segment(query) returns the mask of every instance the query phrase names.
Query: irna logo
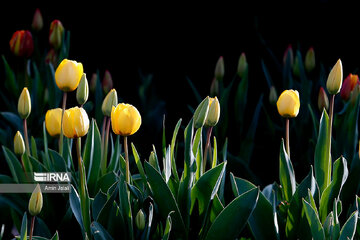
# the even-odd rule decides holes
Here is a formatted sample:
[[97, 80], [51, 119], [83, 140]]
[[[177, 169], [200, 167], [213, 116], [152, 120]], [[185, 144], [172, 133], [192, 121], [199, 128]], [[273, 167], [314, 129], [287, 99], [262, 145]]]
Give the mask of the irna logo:
[[39, 182], [70, 182], [71, 177], [69, 172], [48, 172], [42, 173], [44, 172], [38, 173], [40, 172], [34, 172], [34, 181]]

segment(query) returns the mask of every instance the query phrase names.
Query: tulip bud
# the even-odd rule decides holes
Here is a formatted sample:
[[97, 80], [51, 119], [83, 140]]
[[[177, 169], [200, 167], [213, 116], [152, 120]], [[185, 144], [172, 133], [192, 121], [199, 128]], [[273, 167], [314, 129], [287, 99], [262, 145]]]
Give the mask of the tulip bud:
[[301, 58], [300, 60], [297, 54], [294, 61], [294, 64], [292, 66], [293, 74], [297, 77], [301, 76], [300, 75], [300, 70], [299, 61], [301, 61]]
[[56, 83], [60, 90], [67, 92], [74, 91], [78, 86], [80, 81], [83, 74], [83, 67], [82, 63], [66, 59], [64, 59], [59, 65], [56, 70], [55, 75], [55, 77]]
[[248, 63], [247, 62], [245, 53], [243, 52], [240, 57], [238, 62], [237, 73], [240, 78], [242, 78], [245, 74], [247, 70], [248, 66]]
[[210, 99], [208, 95], [198, 106], [194, 113], [193, 118], [194, 123], [194, 127], [197, 128], [203, 127], [208, 114], [209, 109], [209, 105]]
[[48, 110], [45, 116], [45, 124], [48, 134], [54, 137], [59, 136], [61, 131], [61, 127], [62, 109], [60, 108], [55, 108], [57, 109], [52, 109]]
[[39, 8], [38, 7], [35, 11], [33, 18], [32, 25], [32, 29], [38, 32], [39, 31], [43, 28], [43, 18]]
[[57, 54], [56, 52], [52, 47], [48, 52], [45, 58], [45, 62], [48, 64], [50, 63], [54, 66], [56, 65], [57, 61]]
[[30, 57], [33, 52], [34, 48], [34, 45], [32, 35], [29, 30], [19, 30], [14, 33], [9, 43], [10, 45], [10, 49], [14, 54], [15, 56], [24, 57]]
[[315, 53], [313, 48], [311, 47], [310, 47], [306, 54], [305, 59], [305, 70], [308, 72], [312, 72], [316, 65], [315, 58]]
[[137, 227], [140, 231], [144, 229], [145, 227], [145, 216], [142, 210], [140, 209], [137, 214], [135, 220], [135, 222]]
[[18, 100], [18, 112], [21, 118], [23, 119], [27, 119], [31, 112], [31, 100], [29, 92], [27, 88], [25, 87], [22, 92]]
[[216, 79], [221, 81], [222, 80], [223, 80], [225, 70], [223, 57], [221, 55], [217, 62], [215, 68], [215, 77]]
[[142, 121], [140, 113], [139, 112], [135, 107], [129, 104], [121, 103], [116, 106], [117, 107], [112, 106], [111, 117], [111, 123], [113, 132], [118, 135], [124, 136], [128, 136], [133, 134], [139, 130]]
[[300, 101], [299, 94], [297, 90], [285, 90], [280, 96], [277, 102], [277, 107], [279, 114], [283, 117], [288, 118], [292, 118], [297, 116], [299, 112], [300, 105]]
[[104, 92], [107, 93], [113, 88], [113, 82], [112, 77], [109, 71], [107, 69], [104, 74], [103, 82], [102, 83]]
[[212, 127], [216, 125], [218, 123], [220, 115], [220, 104], [216, 96], [213, 98], [209, 98], [209, 108], [206, 120], [205, 121], [205, 126], [208, 127]]
[[91, 78], [90, 85], [90, 90], [93, 94], [94, 93], [96, 89], [97, 79], [98, 78], [97, 73], [93, 73]]
[[37, 184], [34, 190], [31, 195], [29, 202], [28, 208], [29, 212], [32, 216], [36, 216], [37, 215], [41, 212], [43, 204], [43, 198], [40, 186], [41, 185]]
[[214, 77], [210, 87], [210, 94], [211, 96], [215, 96], [219, 94], [219, 84], [218, 80]]
[[325, 107], [326, 110], [328, 110], [329, 106], [329, 100], [327, 95], [323, 87], [320, 87], [320, 88], [318, 96], [318, 108], [321, 113]]
[[343, 100], [347, 101], [349, 98], [351, 93], [355, 87], [359, 80], [359, 79], [358, 75], [354, 74], [349, 74], [344, 80], [343, 84], [340, 91], [340, 95]]
[[55, 20], [53, 21], [52, 21], [50, 26], [49, 41], [50, 45], [57, 50], [58, 49], [61, 47], [63, 39], [64, 29], [63, 25], [62, 24], [59, 20]]
[[289, 62], [291, 67], [293, 66], [294, 58], [294, 56], [292, 46], [290, 43], [284, 53], [283, 58], [283, 63], [285, 66], [286, 62]]
[[356, 84], [356, 85], [351, 93], [350, 101], [352, 105], [355, 105], [359, 94], [360, 92], [360, 85], [358, 84]]
[[337, 62], [334, 66], [330, 72], [327, 80], [326, 86], [329, 93], [330, 94], [336, 94], [340, 91], [342, 84], [343, 78], [343, 74], [342, 63], [340, 59], [339, 58]]
[[117, 91], [114, 89], [112, 89], [106, 96], [104, 100], [103, 99], [102, 107], [102, 111], [105, 116], [111, 116], [112, 107], [117, 105], [118, 104], [118, 100]]
[[63, 118], [62, 126], [64, 135], [68, 138], [77, 138], [85, 136], [87, 134], [89, 127], [89, 119], [86, 111], [82, 108], [81, 108], [76, 107], [65, 110]]
[[77, 87], [76, 97], [78, 104], [83, 105], [88, 100], [89, 92], [89, 88], [87, 78], [85, 73], [83, 73], [83, 74], [80, 81], [78, 88]]
[[14, 153], [19, 156], [23, 155], [25, 152], [25, 146], [23, 138], [20, 132], [18, 131], [17, 131], [14, 137]]
[[273, 86], [271, 86], [269, 96], [269, 101], [271, 105], [275, 105], [277, 101], [278, 98], [276, 88]]

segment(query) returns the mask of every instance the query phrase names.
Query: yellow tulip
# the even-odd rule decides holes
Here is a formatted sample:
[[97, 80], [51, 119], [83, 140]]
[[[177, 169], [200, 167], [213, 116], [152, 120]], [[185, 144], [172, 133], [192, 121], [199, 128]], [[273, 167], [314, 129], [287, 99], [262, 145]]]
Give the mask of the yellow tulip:
[[82, 63], [66, 59], [64, 59], [59, 65], [56, 70], [55, 75], [55, 77], [56, 83], [60, 90], [67, 92], [74, 91], [78, 86], [80, 81], [83, 74], [83, 67]]
[[62, 108], [57, 108], [56, 109], [52, 109], [48, 110], [45, 116], [45, 123], [48, 134], [54, 137], [60, 135], [61, 127]]
[[334, 66], [330, 72], [327, 80], [326, 86], [329, 93], [330, 94], [337, 94], [340, 90], [342, 86], [343, 76], [343, 72], [342, 63], [340, 59], [339, 58], [337, 62]]
[[31, 112], [31, 101], [30, 94], [27, 88], [25, 87], [21, 93], [21, 94], [18, 100], [18, 112], [21, 118], [23, 119], [27, 119]]
[[64, 135], [68, 138], [77, 138], [85, 136], [87, 134], [89, 127], [89, 120], [88, 116], [86, 112], [83, 108], [75, 107], [74, 108], [66, 109], [64, 113], [62, 126]]
[[118, 135], [124, 136], [128, 136], [133, 134], [140, 128], [141, 122], [141, 116], [137, 109], [133, 106], [129, 104], [119, 103], [116, 107], [112, 106], [111, 117], [111, 121], [113, 132]]
[[214, 126], [218, 123], [220, 115], [220, 104], [217, 98], [218, 97], [213, 97], [215, 98], [209, 98], [209, 108], [207, 116], [205, 122], [205, 126], [207, 127]]
[[31, 195], [29, 202], [28, 208], [29, 212], [32, 216], [34, 216], [38, 215], [41, 211], [43, 204], [43, 198], [40, 186], [38, 183], [34, 190], [32, 194]]
[[278, 99], [277, 103], [277, 107], [279, 114], [283, 117], [288, 118], [292, 118], [297, 116], [299, 112], [300, 104], [300, 100], [298, 91], [294, 90], [284, 90]]
[[20, 132], [18, 131], [17, 131], [14, 137], [14, 151], [16, 155], [23, 155], [25, 152], [25, 146], [23, 138]]

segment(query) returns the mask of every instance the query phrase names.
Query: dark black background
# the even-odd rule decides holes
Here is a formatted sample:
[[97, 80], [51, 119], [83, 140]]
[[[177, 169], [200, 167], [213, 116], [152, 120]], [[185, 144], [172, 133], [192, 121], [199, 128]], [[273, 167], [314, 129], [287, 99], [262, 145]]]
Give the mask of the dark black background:
[[[304, 8], [296, 6], [252, 13], [244, 6], [209, 3], [196, 5], [188, 3], [157, 4], [136, 2], [130, 3], [109, 3], [85, 4], [75, 7], [69, 3], [60, 4], [37, 5], [33, 3], [15, 5], [0, 8], [0, 54], [5, 54], [11, 61], [11, 54], [9, 50], [9, 41], [14, 31], [22, 29], [30, 29], [33, 13], [38, 6], [44, 18], [44, 28], [41, 33], [43, 41], [44, 51], [48, 46], [47, 38], [50, 22], [58, 18], [71, 33], [71, 45], [69, 58], [82, 62], [86, 73], [90, 74], [99, 70], [101, 77], [106, 68], [111, 72], [118, 95], [126, 102], [138, 104], [139, 71], [154, 75], [153, 83], [160, 100], [166, 101], [167, 126], [171, 130], [180, 117], [184, 119], [184, 124], [192, 117], [187, 105], [196, 106], [195, 98], [185, 78], [190, 77], [204, 98], [208, 94], [217, 59], [223, 55], [225, 63], [225, 82], [230, 81], [236, 70], [237, 62], [241, 52], [245, 52], [249, 63], [249, 101], [248, 108], [250, 113], [260, 94], [264, 92], [265, 102], [268, 98], [268, 88], [259, 62], [264, 59], [270, 69], [273, 69], [272, 61], [259, 37], [261, 35], [267, 45], [281, 62], [285, 48], [290, 44], [304, 54], [309, 47], [314, 46], [317, 61], [321, 61], [327, 68], [331, 67], [339, 57], [343, 60], [344, 76], [351, 72], [355, 73], [359, 64], [360, 45], [358, 36], [360, 24], [357, 14], [350, 8], [343, 12], [336, 4], [315, 1]], [[277, 169], [278, 148], [263, 155], [258, 153], [257, 157], [272, 156], [273, 169]], [[277, 174], [270, 173], [263, 176], [267, 184], [278, 179]], [[281, 75], [275, 72], [272, 77], [276, 85], [281, 86]], [[159, 136], [155, 139], [149, 136], [149, 141], [156, 144], [161, 142]], [[258, 168], [257, 173], [266, 172], [271, 163], [267, 163], [264, 170]], [[147, 156], [151, 149], [150, 142], [143, 154]], [[258, 132], [256, 136], [262, 138], [262, 133]], [[256, 159], [256, 161], [264, 162], [268, 160]], [[279, 141], [274, 145], [279, 146]]]

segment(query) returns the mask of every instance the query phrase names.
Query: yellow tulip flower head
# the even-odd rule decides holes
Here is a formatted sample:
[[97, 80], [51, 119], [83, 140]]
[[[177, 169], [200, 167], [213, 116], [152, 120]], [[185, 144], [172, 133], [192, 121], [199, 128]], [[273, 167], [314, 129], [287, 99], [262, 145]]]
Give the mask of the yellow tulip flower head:
[[51, 136], [55, 137], [60, 135], [61, 127], [62, 108], [56, 108], [56, 109], [52, 109], [48, 110], [45, 116], [45, 123], [47, 131]]
[[41, 211], [43, 206], [43, 198], [40, 186], [38, 183], [31, 195], [28, 206], [29, 213], [33, 216], [34, 216], [38, 215]]
[[337, 62], [334, 66], [330, 72], [327, 80], [326, 86], [329, 93], [330, 94], [337, 94], [341, 90], [343, 79], [343, 72], [342, 63], [340, 59], [339, 58]]
[[24, 87], [22, 92], [21, 92], [20, 96], [18, 100], [18, 112], [19, 114], [22, 119], [27, 119], [31, 112], [31, 101], [30, 94], [27, 88], [25, 87]]
[[121, 103], [116, 106], [117, 107], [112, 106], [111, 117], [111, 123], [113, 131], [115, 134], [123, 136], [128, 136], [134, 134], [140, 128], [141, 122], [141, 116], [137, 109], [133, 106], [129, 104]]
[[89, 120], [88, 116], [86, 112], [83, 108], [75, 107], [74, 108], [66, 109], [64, 113], [62, 126], [64, 135], [68, 138], [77, 138], [85, 136], [87, 134], [89, 127]]
[[300, 101], [299, 94], [297, 90], [286, 90], [282, 92], [282, 93], [279, 97], [277, 103], [277, 107], [279, 114], [283, 117], [288, 118], [292, 118], [297, 116], [299, 112], [300, 106]]
[[220, 104], [217, 98], [218, 97], [213, 97], [215, 98], [209, 98], [209, 108], [207, 116], [205, 122], [205, 126], [207, 127], [214, 126], [218, 123], [220, 115]]
[[14, 150], [15, 154], [20, 156], [24, 154], [25, 152], [25, 146], [23, 138], [20, 132], [18, 131], [17, 131], [14, 137]]
[[60, 90], [67, 92], [74, 91], [78, 86], [80, 81], [83, 74], [83, 67], [82, 63], [66, 59], [64, 59], [59, 65], [56, 70], [55, 75], [55, 77], [56, 83]]

